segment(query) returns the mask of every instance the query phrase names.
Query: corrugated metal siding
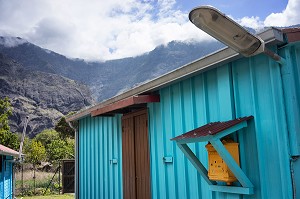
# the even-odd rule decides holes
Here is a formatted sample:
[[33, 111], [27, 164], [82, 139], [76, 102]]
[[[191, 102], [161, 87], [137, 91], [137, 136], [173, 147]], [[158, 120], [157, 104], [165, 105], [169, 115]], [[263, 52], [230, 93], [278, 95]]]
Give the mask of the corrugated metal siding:
[[[183, 198], [286, 198], [292, 198], [292, 190], [289, 162], [288, 133], [286, 124], [283, 94], [281, 82], [280, 67], [277, 63], [263, 55], [252, 58], [239, 60], [162, 89], [160, 91], [161, 102], [157, 104], [150, 104], [149, 108], [151, 164], [152, 194], [152, 199]], [[187, 160], [182, 153], [170, 139], [183, 133], [210, 122], [227, 120], [252, 115], [254, 119], [247, 128], [237, 135], [240, 143], [241, 165], [246, 174], [255, 186], [255, 194], [248, 196], [233, 194], [210, 192], [205, 182]], [[204, 147], [206, 143], [190, 144], [192, 149], [204, 164], [207, 165], [207, 153]], [[173, 156], [175, 161], [171, 164], [163, 163], [162, 156]]]
[[[79, 125], [79, 199], [104, 199], [108, 198], [113, 199], [122, 199], [122, 144], [121, 121], [121, 116], [118, 115], [114, 117], [93, 117], [95, 118], [88, 117], [81, 119]], [[117, 159], [118, 163], [116, 164], [111, 164], [109, 160]]]
[[[246, 155], [241, 157], [242, 166], [245, 165], [245, 170], [253, 182], [255, 187], [261, 188], [255, 192], [256, 198], [292, 198], [292, 190], [289, 157], [289, 150], [287, 126], [286, 122], [282, 84], [280, 70], [280, 66], [265, 56], [261, 55], [254, 58], [241, 60], [233, 64], [233, 76], [236, 110], [237, 117], [244, 115], [254, 115], [254, 122], [239, 138], [241, 151]], [[253, 157], [253, 154], [257, 154], [257, 157]]]
[[300, 129], [300, 122], [299, 124], [300, 118], [300, 46], [298, 42], [298, 45], [291, 45], [287, 46], [280, 50], [281, 55], [287, 58], [286, 66], [282, 67], [282, 76], [284, 89], [285, 99], [287, 105], [286, 109], [288, 113], [287, 115], [288, 127], [290, 138], [291, 153], [293, 156], [300, 155], [300, 136], [298, 136]]
[[285, 100], [288, 106], [287, 108], [289, 112], [287, 114], [289, 134], [289, 138], [291, 150], [291, 155], [293, 156], [291, 164], [292, 176], [294, 187], [295, 192], [294, 194], [295, 198], [300, 198], [300, 161], [299, 157], [300, 153], [300, 109], [300, 43], [296, 44], [290, 45], [280, 50], [281, 55], [288, 58], [286, 67], [282, 68], [283, 80], [286, 80], [285, 90], [289, 90], [288, 94], [286, 91], [286, 98]]
[[[275, 62], [264, 55], [241, 59], [169, 86], [160, 90], [160, 103], [149, 104], [149, 134], [151, 178], [151, 193], [153, 199], [186, 198], [220, 199], [249, 198], [291, 198], [293, 194], [289, 153], [297, 150], [298, 144], [292, 141], [299, 141], [299, 129], [295, 124], [299, 124], [298, 116], [300, 97], [300, 69], [299, 65], [300, 57], [300, 44], [283, 47], [279, 52], [285, 58], [290, 69], [286, 74], [291, 74], [293, 78], [292, 85], [292, 100], [287, 100], [287, 94], [283, 92], [288, 84], [281, 77], [281, 73], [285, 72], [285, 66], [280, 66]], [[208, 186], [179, 149], [170, 139], [185, 132], [214, 121], [224, 121], [253, 114], [254, 119], [249, 122], [249, 126], [233, 137], [239, 141], [241, 167], [254, 185], [254, 195], [243, 195], [211, 192]], [[100, 117], [92, 118], [88, 117], [80, 120], [79, 139], [79, 195], [81, 199], [89, 198], [122, 198], [122, 149], [121, 116], [114, 117]], [[202, 162], [207, 166], [207, 153], [203, 142], [189, 145]], [[299, 188], [300, 183], [297, 177], [300, 173], [299, 159], [293, 162], [294, 182], [295, 187]], [[164, 163], [163, 157], [173, 157], [173, 163]], [[118, 165], [110, 165], [109, 160], [113, 158], [118, 158]], [[295, 113], [291, 111], [292, 104], [297, 104]]]
[[[13, 170], [12, 166], [12, 163], [11, 162], [7, 162], [5, 163], [6, 167], [5, 165], [4, 178], [4, 198], [7, 199], [11, 199], [12, 197], [12, 168]], [[9, 156], [7, 156], [7, 160], [11, 160], [12, 158]]]
[[[4, 158], [5, 156], [3, 156], [2, 170], [0, 173], [0, 199], [11, 199], [12, 197], [12, 163], [10, 162], [5, 161]], [[12, 158], [13, 157], [7, 156], [6, 156], [6, 160], [11, 160]]]

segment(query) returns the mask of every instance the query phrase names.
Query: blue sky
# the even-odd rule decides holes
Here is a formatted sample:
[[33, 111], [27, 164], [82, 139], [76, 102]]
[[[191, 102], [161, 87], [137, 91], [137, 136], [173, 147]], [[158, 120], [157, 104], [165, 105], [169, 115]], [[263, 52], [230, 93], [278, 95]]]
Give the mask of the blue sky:
[[101, 61], [141, 55], [152, 50], [159, 45], [164, 45], [173, 40], [188, 42], [200, 42], [214, 39], [205, 33], [196, 28], [188, 19], [188, 14], [191, 9], [200, 5], [210, 5], [214, 6], [227, 15], [231, 17], [243, 26], [250, 27], [258, 31], [267, 26], [287, 26], [300, 24], [300, 0], [105, 0], [30, 0], [0, 0], [0, 35], [4, 36], [21, 37], [26, 40], [37, 45], [64, 55], [71, 58], [79, 58], [94, 61]]
[[241, 18], [247, 16], [257, 16], [261, 18], [261, 19], [265, 18], [272, 13], [277, 13], [281, 12], [286, 8], [288, 1], [289, 0], [181, 0], [177, 1], [177, 6], [182, 10], [190, 11], [191, 9], [200, 5], [210, 5], [215, 7], [227, 14], [229, 14], [235, 18]]

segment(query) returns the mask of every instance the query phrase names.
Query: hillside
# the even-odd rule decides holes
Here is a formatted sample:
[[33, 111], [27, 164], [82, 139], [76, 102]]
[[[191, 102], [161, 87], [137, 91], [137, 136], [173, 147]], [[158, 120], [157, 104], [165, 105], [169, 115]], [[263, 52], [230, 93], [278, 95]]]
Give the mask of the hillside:
[[95, 102], [104, 100], [144, 82], [157, 77], [223, 47], [223, 44], [215, 41], [199, 43], [193, 42], [186, 43], [173, 41], [166, 45], [159, 46], [150, 52], [139, 56], [103, 62], [88, 62], [78, 59], [71, 59], [51, 51], [39, 47], [21, 38], [15, 37], [0, 37], [0, 96], [7, 96], [11, 98], [15, 110], [12, 119], [11, 127], [13, 132], [20, 132], [22, 129], [22, 120], [27, 114], [31, 115], [31, 121], [27, 132], [31, 137], [46, 128], [51, 128], [59, 117], [66, 114], [71, 111], [77, 111]]
[[26, 116], [30, 116], [30, 122], [27, 129], [27, 134], [32, 137], [46, 128], [52, 128], [60, 117], [72, 111], [77, 111], [93, 103], [89, 89], [84, 85], [77, 83], [73, 80], [54, 74], [38, 71], [30, 71], [25, 68], [19, 63], [12, 59], [0, 54], [0, 97], [8, 96], [12, 100], [12, 104], [14, 109], [10, 124], [12, 132], [22, 132], [23, 125], [22, 122]]
[[12, 58], [24, 66], [28, 70], [45, 72], [60, 75], [87, 85], [91, 90], [93, 96], [98, 102], [111, 97], [123, 90], [131, 88], [135, 85], [150, 79], [154, 78], [210, 53], [225, 46], [216, 41], [198, 43], [194, 42], [185, 43], [174, 41], [165, 46], [163, 45], [157, 47], [150, 52], [139, 56], [103, 62], [88, 62], [78, 59], [70, 59], [64, 56], [48, 50], [43, 49], [20, 38], [14, 38], [0, 37], [0, 53]]

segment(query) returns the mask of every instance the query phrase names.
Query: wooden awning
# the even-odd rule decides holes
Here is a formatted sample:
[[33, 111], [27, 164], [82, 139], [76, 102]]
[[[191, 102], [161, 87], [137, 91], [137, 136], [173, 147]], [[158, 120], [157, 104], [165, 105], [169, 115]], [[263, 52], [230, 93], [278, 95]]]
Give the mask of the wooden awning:
[[[210, 123], [198, 128], [171, 139], [171, 140], [176, 142], [176, 143], [179, 148], [197, 170], [206, 182], [208, 183], [210, 190], [220, 192], [232, 193], [241, 194], [254, 194], [254, 186], [244, 172], [239, 166], [231, 155], [227, 150], [223, 144], [220, 139], [230, 134], [238, 131], [248, 126], [248, 120], [253, 119], [253, 116], [249, 116], [247, 117], [239, 118], [228, 121], [220, 122], [216, 122]], [[207, 141], [211, 143], [220, 156], [225, 162], [238, 180], [242, 186], [225, 186], [219, 185], [214, 181], [210, 180], [208, 176], [208, 172], [205, 166], [201, 162], [200, 160], [190, 148], [187, 143], [206, 142]]]
[[108, 115], [110, 115], [118, 113], [126, 113], [136, 109], [140, 109], [147, 106], [147, 103], [160, 102], [160, 98], [159, 95], [135, 95], [137, 96], [132, 96], [122, 100], [112, 103], [97, 109], [91, 112], [91, 116]]
[[[178, 136], [171, 139], [173, 141], [179, 142], [182, 143], [187, 143], [198, 142], [209, 141], [212, 137], [216, 137], [220, 138], [225, 136], [224, 133], [226, 134], [231, 128], [235, 129], [236, 126], [241, 123], [246, 123], [244, 122], [253, 118], [253, 116], [247, 116], [249, 117], [244, 117], [222, 122], [215, 122], [209, 123], [205, 125], [190, 131]], [[235, 130], [231, 131], [233, 130], [229, 131], [229, 132], [233, 132]], [[217, 135], [215, 134], [220, 134], [221, 135]]]

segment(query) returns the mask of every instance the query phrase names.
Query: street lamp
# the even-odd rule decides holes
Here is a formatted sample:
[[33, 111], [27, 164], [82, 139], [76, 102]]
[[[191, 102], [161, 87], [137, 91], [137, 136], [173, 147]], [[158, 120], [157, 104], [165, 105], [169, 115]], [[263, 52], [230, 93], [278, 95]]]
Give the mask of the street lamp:
[[233, 20], [225, 15], [215, 8], [210, 6], [201, 6], [193, 9], [189, 14], [189, 18], [192, 23], [197, 27], [210, 35], [223, 43], [227, 45], [237, 52], [247, 57], [249, 57], [263, 52], [281, 64], [283, 62], [283, 58], [271, 51], [266, 48], [263, 40], [259, 37], [252, 34]]

